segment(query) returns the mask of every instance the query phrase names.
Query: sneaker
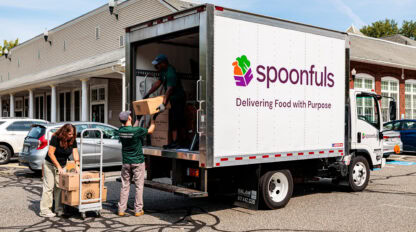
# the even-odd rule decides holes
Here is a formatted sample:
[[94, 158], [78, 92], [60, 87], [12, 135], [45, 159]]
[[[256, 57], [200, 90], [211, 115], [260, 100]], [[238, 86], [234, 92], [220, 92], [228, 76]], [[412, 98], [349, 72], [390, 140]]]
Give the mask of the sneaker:
[[140, 211], [135, 213], [135, 216], [138, 217], [144, 215], [144, 211], [142, 210]]
[[125, 212], [118, 212], [118, 216], [122, 217], [125, 216]]
[[50, 212], [42, 213], [42, 212], [38, 215], [41, 217], [49, 218], [57, 216], [55, 215], [57, 214]]

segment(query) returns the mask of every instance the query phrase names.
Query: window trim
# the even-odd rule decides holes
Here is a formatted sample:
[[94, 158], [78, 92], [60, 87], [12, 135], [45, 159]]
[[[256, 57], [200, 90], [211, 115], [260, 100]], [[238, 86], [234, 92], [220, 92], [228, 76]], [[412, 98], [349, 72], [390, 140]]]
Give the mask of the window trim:
[[[89, 95], [90, 106], [89, 113], [90, 111], [89, 119], [90, 117], [89, 121], [92, 121], [92, 109], [93, 105], [97, 105], [104, 104], [104, 123], [107, 124], [108, 124], [108, 83], [104, 84], [99, 84], [91, 85]], [[92, 90], [97, 89], [97, 96], [99, 96], [99, 90], [100, 88], [104, 88], [105, 90], [105, 100], [101, 100], [95, 101], [92, 100]]]
[[404, 91], [405, 97], [405, 105], [404, 103], [405, 109], [405, 118], [408, 119], [416, 119], [416, 115], [413, 115], [413, 110], [414, 110], [416, 110], [416, 108], [414, 109], [413, 108], [413, 96], [416, 96], [416, 92], [411, 91], [410, 93], [411, 97], [411, 101], [410, 103], [411, 109], [410, 107], [411, 113], [411, 118], [406, 118], [406, 96], [408, 93], [406, 91], [406, 84], [415, 85], [416, 85], [416, 80], [414, 79], [407, 79], [409, 80], [405, 80], [405, 93]]
[[356, 79], [371, 80], [372, 82], [372, 87], [371, 89], [363, 88], [356, 88], [355, 85], [355, 81], [354, 84], [354, 89], [359, 90], [364, 90], [368, 91], [368, 90], [370, 91], [375, 90], [375, 77], [372, 76], [372, 75], [365, 73], [358, 73], [355, 78]]
[[[397, 92], [393, 92], [389, 89], [387, 92], [390, 96], [390, 93], [397, 93], [397, 106], [399, 106], [398, 108], [399, 108], [396, 113], [396, 118], [399, 119], [400, 119], [400, 81], [399, 79], [391, 76], [384, 76], [386, 77], [382, 77], [380, 83], [381, 88], [380, 90], [382, 95], [383, 93], [382, 87], [382, 83], [383, 81], [387, 81], [389, 82], [393, 81], [397, 83], [397, 88], [398, 86]], [[383, 110], [383, 106], [381, 103], [381, 111]], [[389, 87], [390, 89], [390, 85], [389, 83]], [[384, 91], [385, 93], [385, 90]]]

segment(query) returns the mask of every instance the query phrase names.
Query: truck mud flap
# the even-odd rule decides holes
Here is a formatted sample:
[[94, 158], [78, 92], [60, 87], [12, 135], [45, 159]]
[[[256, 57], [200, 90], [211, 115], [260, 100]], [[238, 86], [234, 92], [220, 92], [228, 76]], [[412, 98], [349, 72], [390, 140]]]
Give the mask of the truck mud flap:
[[260, 205], [260, 200], [259, 183], [261, 171], [261, 167], [262, 166], [258, 165], [253, 166], [248, 166], [245, 170], [241, 172], [237, 182], [237, 194], [234, 203], [234, 205], [239, 207], [257, 210]]

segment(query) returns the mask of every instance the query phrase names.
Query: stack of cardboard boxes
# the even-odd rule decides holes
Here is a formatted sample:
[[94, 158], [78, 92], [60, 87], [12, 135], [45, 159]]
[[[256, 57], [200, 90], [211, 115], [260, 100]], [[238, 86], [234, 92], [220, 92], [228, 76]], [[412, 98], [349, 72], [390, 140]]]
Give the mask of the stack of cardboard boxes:
[[167, 110], [162, 113], [158, 115], [155, 121], [156, 126], [155, 130], [151, 136], [151, 145], [155, 147], [162, 147], [165, 145], [170, 144], [171, 140], [171, 137], [169, 131], [169, 110]]
[[[59, 175], [59, 188], [62, 189], [61, 198], [62, 203], [68, 205], [72, 206], [76, 206], [80, 204], [79, 197], [79, 188], [80, 190], [79, 181], [79, 173], [69, 172]], [[99, 198], [100, 191], [99, 188], [99, 181], [92, 181], [90, 182], [84, 182], [82, 185], [82, 200], [96, 199]], [[99, 172], [95, 171], [90, 171], [88, 172], [83, 172], [83, 179], [92, 179], [99, 178]], [[105, 202], [107, 197], [107, 187], [104, 186], [104, 173], [102, 176], [102, 202]], [[88, 203], [94, 203], [93, 201]]]

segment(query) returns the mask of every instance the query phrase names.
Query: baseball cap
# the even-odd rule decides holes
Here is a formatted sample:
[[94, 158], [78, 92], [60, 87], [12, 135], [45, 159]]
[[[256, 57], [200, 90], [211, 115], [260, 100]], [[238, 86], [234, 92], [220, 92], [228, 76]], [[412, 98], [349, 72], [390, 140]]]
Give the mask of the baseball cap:
[[120, 121], [126, 121], [128, 120], [130, 115], [131, 115], [131, 111], [122, 111], [121, 113], [120, 111], [119, 117]]
[[168, 59], [166, 56], [167, 55], [161, 54], [159, 54], [152, 62], [153, 65], [156, 65], [163, 61], [166, 61], [167, 63]]

